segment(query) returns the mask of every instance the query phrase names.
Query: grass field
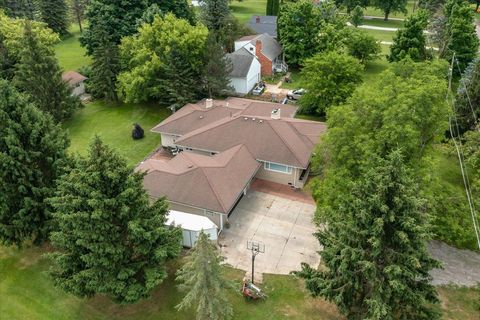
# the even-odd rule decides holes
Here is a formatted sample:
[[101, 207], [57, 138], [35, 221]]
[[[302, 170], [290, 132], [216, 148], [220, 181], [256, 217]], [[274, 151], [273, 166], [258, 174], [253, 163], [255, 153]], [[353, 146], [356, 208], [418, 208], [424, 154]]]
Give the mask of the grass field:
[[[68, 294], [53, 286], [47, 274], [50, 263], [41, 256], [48, 250], [44, 248], [31, 248], [22, 250], [0, 247], [0, 314], [2, 319], [15, 320], [41, 320], [120, 319], [129, 320], [166, 319], [185, 320], [194, 318], [192, 311], [178, 312], [173, 308], [181, 301], [182, 295], [175, 286], [173, 271], [178, 268], [179, 261], [171, 264], [169, 277], [155, 289], [151, 298], [132, 305], [116, 305], [104, 296], [98, 296], [88, 299], [81, 299]], [[290, 276], [265, 275], [262, 286], [268, 295], [268, 299], [263, 302], [250, 303], [245, 301], [238, 293], [233, 292], [228, 296], [234, 307], [235, 315], [234, 319], [243, 320], [255, 320], [308, 319], [326, 320], [341, 319], [333, 305], [322, 300], [309, 297], [302, 282]], [[444, 319], [461, 320], [475, 320], [479, 306], [480, 292], [474, 289], [450, 287], [441, 287], [438, 289], [442, 302], [442, 308], [445, 312]], [[225, 274], [240, 285], [244, 272], [225, 267]]]
[[[63, 125], [69, 133], [71, 141], [70, 151], [82, 154], [86, 151], [90, 143], [95, 135], [99, 135], [106, 143], [115, 149], [126, 158], [130, 165], [135, 165], [156, 148], [160, 143], [160, 135], [150, 132], [150, 129], [167, 117], [172, 112], [163, 107], [152, 105], [116, 104], [108, 105], [101, 101], [87, 104], [84, 109], [77, 112], [72, 119]], [[130, 137], [133, 123], [139, 123], [145, 131], [145, 138], [138, 140], [134, 140]]]
[[81, 67], [90, 64], [91, 60], [88, 56], [85, 55], [85, 49], [81, 47], [79, 41], [80, 33], [78, 25], [71, 25], [70, 31], [72, 35], [56, 45], [55, 49], [58, 60], [59, 60], [60, 67], [66, 71], [73, 70], [77, 70]]
[[242, 1], [232, 1], [230, 5], [231, 10], [234, 16], [242, 22], [248, 22], [252, 15], [266, 15], [266, 0], [244, 0]]

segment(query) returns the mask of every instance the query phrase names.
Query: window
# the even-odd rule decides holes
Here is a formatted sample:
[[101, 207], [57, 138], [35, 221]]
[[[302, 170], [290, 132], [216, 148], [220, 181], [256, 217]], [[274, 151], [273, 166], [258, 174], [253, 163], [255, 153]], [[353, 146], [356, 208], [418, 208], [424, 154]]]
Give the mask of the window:
[[265, 162], [264, 166], [265, 170], [273, 171], [282, 173], [291, 174], [292, 172], [292, 167], [278, 164], [267, 162]]

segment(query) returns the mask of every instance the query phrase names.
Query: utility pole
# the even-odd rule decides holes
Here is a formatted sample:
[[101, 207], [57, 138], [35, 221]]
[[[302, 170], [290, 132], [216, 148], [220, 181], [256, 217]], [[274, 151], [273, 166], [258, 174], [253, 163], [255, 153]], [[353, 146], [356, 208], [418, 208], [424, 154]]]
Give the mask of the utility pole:
[[260, 253], [264, 253], [265, 251], [265, 245], [259, 242], [258, 242], [250, 240], [248, 241], [247, 242], [247, 249], [251, 251], [252, 253], [252, 269], [251, 283], [254, 284], [254, 278], [255, 264], [255, 260], [256, 256]]

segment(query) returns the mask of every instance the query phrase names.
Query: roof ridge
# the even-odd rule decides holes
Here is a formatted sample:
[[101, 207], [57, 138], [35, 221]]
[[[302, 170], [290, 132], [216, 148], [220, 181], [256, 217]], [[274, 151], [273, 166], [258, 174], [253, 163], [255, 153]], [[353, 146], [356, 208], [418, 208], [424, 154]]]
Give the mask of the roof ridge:
[[218, 202], [224, 211], [228, 210], [218, 194], [209, 178], [208, 174], [205, 172], [205, 168], [201, 167], [198, 167], [198, 169], [202, 170], [203, 174], [206, 179], [208, 184], [209, 184], [210, 188], [213, 192]]
[[184, 140], [189, 138], [197, 134], [202, 133], [211, 129], [216, 128], [222, 125], [224, 125], [240, 117], [242, 115], [232, 115], [232, 117], [227, 116], [216, 121], [212, 123], [201, 127], [192, 131], [191, 131], [184, 135], [179, 138], [181, 139], [176, 140], [176, 143], [180, 143]]
[[[296, 153], [292, 148], [289, 142], [283, 137], [279, 133], [271, 123], [273, 122], [271, 121], [267, 121], [267, 122], [278, 137], [282, 140], [293, 155], [297, 161], [303, 165], [303, 161], [298, 158]], [[285, 121], [284, 123], [291, 129], [293, 128], [291, 127], [289, 123]], [[298, 136], [299, 134], [298, 130], [294, 133]], [[304, 145], [305, 147], [305, 142], [299, 137], [302, 142]]]

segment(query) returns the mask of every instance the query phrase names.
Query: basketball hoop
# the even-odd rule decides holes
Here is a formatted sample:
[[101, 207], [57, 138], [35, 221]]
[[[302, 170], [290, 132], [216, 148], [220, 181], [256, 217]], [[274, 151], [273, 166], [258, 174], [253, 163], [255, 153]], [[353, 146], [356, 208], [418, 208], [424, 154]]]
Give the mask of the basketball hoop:
[[252, 279], [251, 281], [253, 285], [254, 283], [254, 269], [255, 257], [260, 253], [264, 253], [265, 251], [265, 246], [263, 243], [251, 240], [248, 240], [247, 243], [247, 249], [251, 251], [252, 253]]

